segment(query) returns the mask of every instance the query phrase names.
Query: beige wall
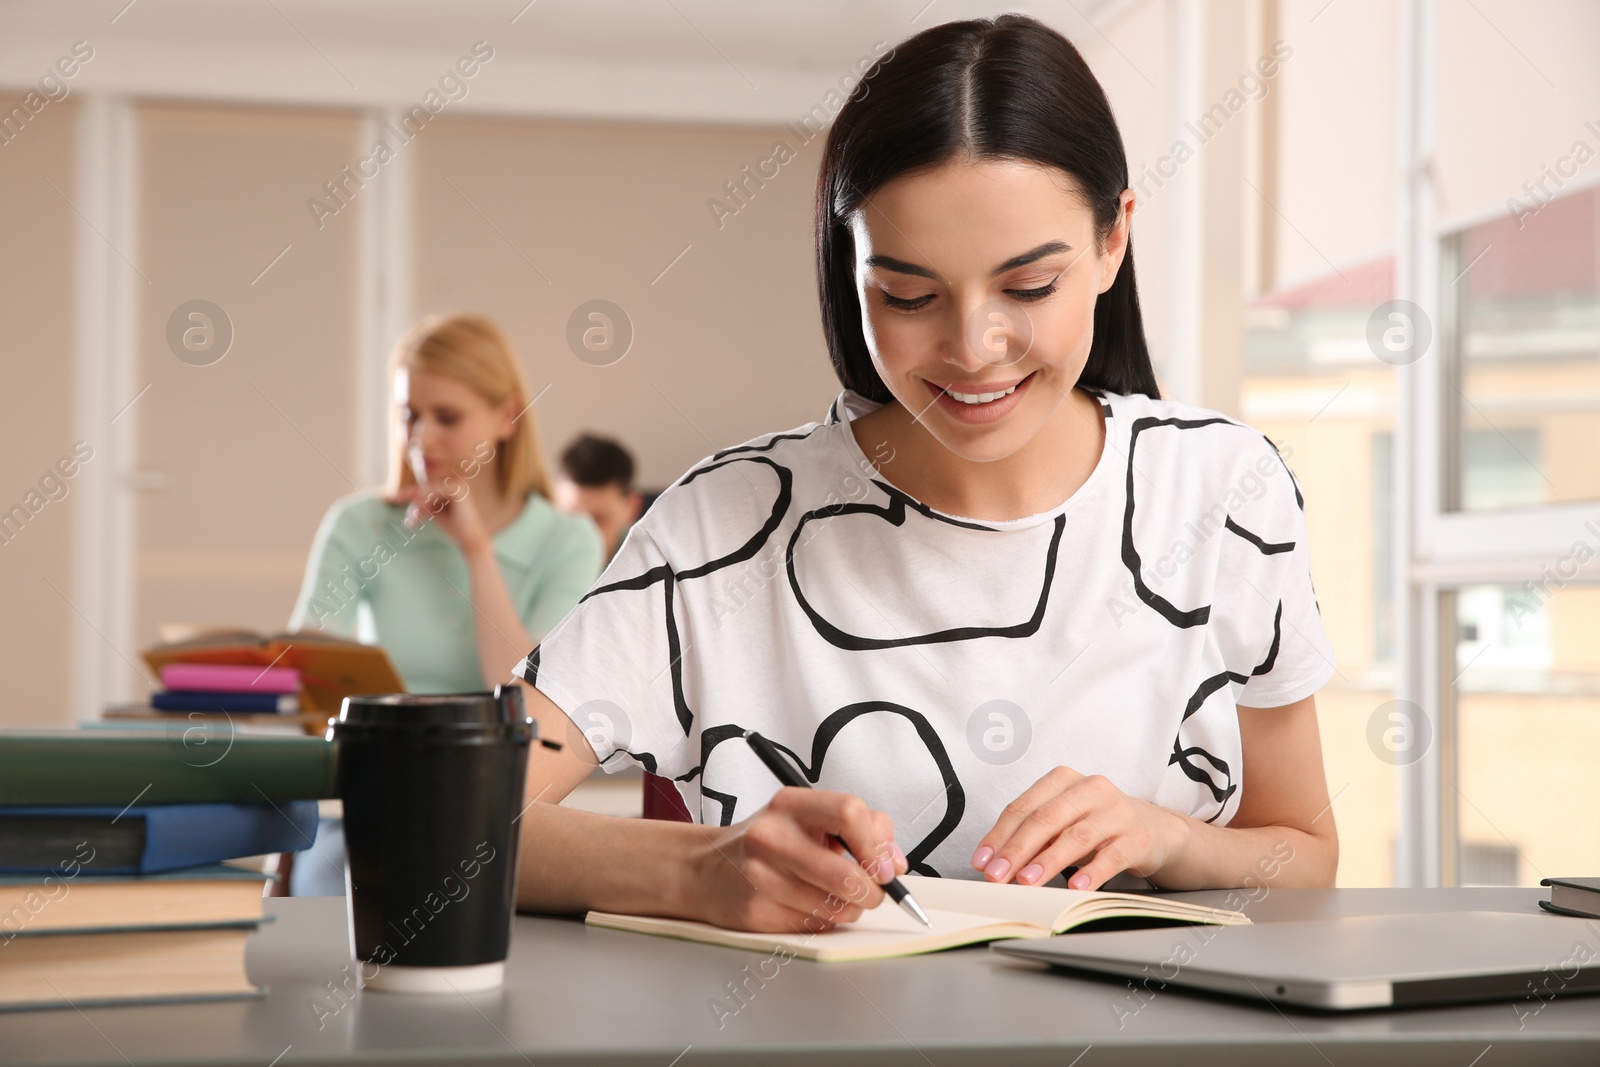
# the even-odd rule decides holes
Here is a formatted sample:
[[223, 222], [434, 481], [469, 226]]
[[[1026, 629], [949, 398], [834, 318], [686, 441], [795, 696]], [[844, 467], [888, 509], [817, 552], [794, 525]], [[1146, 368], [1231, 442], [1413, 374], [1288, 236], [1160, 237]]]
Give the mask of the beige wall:
[[[150, 279], [140, 295], [139, 380], [151, 386], [129, 415], [137, 419], [139, 459], [134, 639], [141, 647], [154, 641], [159, 623], [229, 624], [276, 631], [286, 624], [315, 525], [330, 501], [354, 488], [354, 375], [357, 220], [342, 214], [319, 233], [304, 204], [324, 179], [355, 157], [357, 122], [350, 114], [307, 110], [151, 104], [139, 108], [141, 271]], [[212, 366], [196, 366], [179, 360], [168, 347], [165, 323], [175, 307], [196, 297], [213, 301], [227, 313], [235, 328], [232, 349]], [[267, 273], [260, 274], [287, 245], [290, 249]]]
[[[73, 598], [72, 541], [75, 497], [68, 479], [66, 497], [51, 501], [40, 492], [39, 480], [74, 446], [74, 212], [66, 198], [74, 197], [75, 105], [65, 102], [50, 104], [11, 142], [0, 147], [0, 204], [4, 204], [4, 254], [0, 256], [0, 317], [4, 340], [0, 352], [5, 410], [0, 420], [0, 512], [31, 503], [39, 509], [13, 537], [8, 526], [0, 548], [0, 680], [6, 696], [0, 703], [0, 724], [67, 721]], [[14, 103], [13, 93], [0, 93], [0, 102]]]
[[[812, 259], [811, 208], [822, 138], [805, 144], [789, 129], [688, 127], [442, 118], [416, 142], [416, 310], [481, 310], [501, 320], [518, 344], [535, 392], [551, 386], [533, 410], [552, 466], [565, 442], [584, 429], [617, 435], [637, 454], [642, 484], [663, 487], [704, 455], [763, 433], [821, 419], [840, 388], [822, 342]], [[598, 297], [623, 307], [635, 330], [633, 346], [619, 363], [596, 367], [577, 358], [566, 344], [566, 321], [579, 304]], [[728, 197], [722, 185], [771, 156], [779, 140], [798, 154], [719, 227], [706, 202]]]
[[1275, 202], [1277, 278], [1281, 286], [1326, 273], [1394, 244], [1396, 220], [1399, 63], [1398, 42], [1399, 16], [1392, 0], [1352, 0], [1329, 5], [1323, 0], [1282, 0], [1281, 35], [1295, 52], [1283, 65], [1279, 119], [1279, 194]]
[[1438, 3], [1437, 7], [1437, 116], [1438, 214], [1442, 221], [1502, 211], [1508, 197], [1527, 198], [1523, 182], [1539, 182], [1545, 165], [1555, 168], [1579, 140], [1586, 143], [1589, 159], [1566, 178], [1546, 185], [1544, 196], [1577, 183], [1600, 181], [1600, 66], [1594, 61], [1600, 36], [1600, 6], [1588, 0], [1557, 0], [1532, 6], [1512, 0], [1474, 0], [1473, 4]]

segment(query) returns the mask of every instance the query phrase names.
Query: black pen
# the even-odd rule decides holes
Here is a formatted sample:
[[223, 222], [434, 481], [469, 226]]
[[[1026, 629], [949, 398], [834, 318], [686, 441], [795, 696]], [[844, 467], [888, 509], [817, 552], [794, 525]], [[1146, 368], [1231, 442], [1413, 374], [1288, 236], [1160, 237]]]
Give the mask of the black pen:
[[[754, 731], [746, 730], [743, 735], [747, 742], [757, 755], [784, 785], [810, 789], [812, 785], [786, 760], [772, 743]], [[932, 928], [927, 916], [897, 876], [883, 886], [886, 893], [906, 911], [925, 926]], [[846, 854], [859, 861], [836, 834], [830, 834], [845, 850]]]

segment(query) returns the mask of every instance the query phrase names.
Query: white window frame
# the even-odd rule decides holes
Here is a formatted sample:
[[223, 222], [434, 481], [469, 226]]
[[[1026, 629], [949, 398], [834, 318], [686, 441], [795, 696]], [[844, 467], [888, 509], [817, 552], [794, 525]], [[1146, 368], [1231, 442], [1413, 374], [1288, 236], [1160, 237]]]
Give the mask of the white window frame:
[[[1481, 513], [1444, 510], [1445, 489], [1459, 459], [1452, 432], [1454, 382], [1449, 354], [1454, 343], [1454, 308], [1441, 271], [1441, 245], [1463, 226], [1458, 219], [1443, 224], [1436, 218], [1433, 173], [1435, 0], [1403, 0], [1400, 11], [1400, 89], [1396, 296], [1418, 305], [1435, 327], [1432, 348], [1414, 363], [1397, 369], [1397, 410], [1394, 457], [1397, 671], [1395, 696], [1418, 704], [1430, 720], [1433, 742], [1420, 760], [1401, 768], [1395, 883], [1406, 887], [1457, 884], [1459, 841], [1456, 816], [1457, 725], [1454, 688], [1455, 592], [1465, 585], [1498, 582], [1520, 584], [1567, 555], [1585, 522], [1600, 524], [1600, 501]], [[1573, 581], [1600, 581], [1599, 559], [1581, 570]]]

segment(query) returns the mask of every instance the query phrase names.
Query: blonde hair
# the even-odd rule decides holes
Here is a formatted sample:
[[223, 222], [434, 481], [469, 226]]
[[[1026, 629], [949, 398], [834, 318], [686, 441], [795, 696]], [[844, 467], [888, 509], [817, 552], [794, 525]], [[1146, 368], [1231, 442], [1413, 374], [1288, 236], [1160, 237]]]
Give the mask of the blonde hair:
[[[529, 492], [550, 496], [550, 482], [540, 447], [526, 379], [511, 342], [499, 326], [486, 316], [471, 313], [433, 314], [414, 325], [398, 343], [391, 358], [390, 379], [401, 370], [420, 369], [448, 376], [467, 386], [497, 409], [511, 397], [522, 414], [515, 422], [510, 437], [496, 446], [498, 491], [507, 499], [524, 500]], [[406, 453], [406, 440], [398, 438], [391, 452], [388, 485], [390, 495], [416, 484]]]

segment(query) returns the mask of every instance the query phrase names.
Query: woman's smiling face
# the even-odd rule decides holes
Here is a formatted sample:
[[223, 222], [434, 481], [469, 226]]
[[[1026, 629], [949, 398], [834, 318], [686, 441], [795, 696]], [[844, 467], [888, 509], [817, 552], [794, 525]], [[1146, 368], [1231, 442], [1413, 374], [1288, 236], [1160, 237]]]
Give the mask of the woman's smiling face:
[[945, 448], [972, 461], [992, 461], [1014, 454], [1042, 431], [1078, 381], [1092, 345], [1095, 299], [1113, 283], [1124, 256], [1134, 193], [1122, 191], [1122, 211], [1102, 251], [1096, 244], [1093, 216], [1071, 177], [1060, 170], [1021, 160], [973, 160], [963, 157], [934, 169], [900, 176], [875, 191], [851, 217], [864, 336], [876, 370], [891, 393]]

